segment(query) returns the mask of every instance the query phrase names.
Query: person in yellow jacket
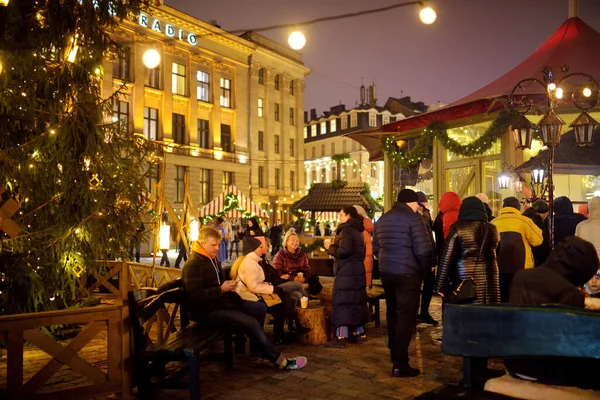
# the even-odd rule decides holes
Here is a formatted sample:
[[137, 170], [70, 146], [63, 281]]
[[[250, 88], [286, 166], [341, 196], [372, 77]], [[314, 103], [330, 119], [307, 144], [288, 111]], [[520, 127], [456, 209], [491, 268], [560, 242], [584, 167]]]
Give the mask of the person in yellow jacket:
[[499, 281], [500, 286], [501, 302], [508, 302], [508, 297], [510, 284], [515, 273], [523, 269], [533, 268], [535, 264], [531, 248], [541, 245], [543, 241], [543, 234], [540, 228], [529, 218], [521, 215], [520, 208], [521, 205], [518, 199], [514, 197], [509, 197], [504, 199], [503, 206], [499, 216], [492, 220], [492, 224], [496, 226], [500, 234], [500, 243], [498, 251]]

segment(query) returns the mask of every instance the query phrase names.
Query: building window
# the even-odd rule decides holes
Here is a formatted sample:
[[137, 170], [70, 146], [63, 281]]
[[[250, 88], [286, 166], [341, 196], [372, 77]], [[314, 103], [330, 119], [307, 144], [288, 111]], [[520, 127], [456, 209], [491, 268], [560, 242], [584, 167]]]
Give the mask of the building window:
[[290, 107], [289, 112], [290, 113], [289, 118], [290, 124], [291, 126], [295, 126], [295, 109]]
[[258, 72], [258, 83], [262, 85], [264, 85], [265, 74], [265, 70], [264, 68], [260, 68]]
[[264, 132], [262, 131], [258, 131], [258, 150], [260, 151], [264, 151]]
[[113, 122], [121, 121], [122, 126], [128, 126], [129, 107], [129, 103], [124, 101], [118, 100], [113, 101], [113, 114], [112, 118]]
[[308, 135], [308, 128], [305, 126], [303, 129], [303, 135], [304, 139], [307, 139]]
[[201, 169], [200, 172], [200, 204], [207, 204], [211, 199], [210, 193], [211, 191], [211, 171], [208, 169]]
[[280, 189], [280, 170], [279, 168], [275, 168], [275, 189], [278, 190]]
[[371, 178], [376, 178], [377, 176], [377, 169], [376, 165], [372, 164], [371, 167]]
[[278, 103], [274, 103], [274, 120], [276, 121], [280, 121], [280, 110], [279, 105]]
[[275, 154], [279, 154], [280, 152], [280, 136], [278, 135], [274, 135], [274, 150]]
[[220, 104], [222, 107], [231, 108], [231, 80], [223, 78], [220, 78], [220, 87], [221, 89]]
[[197, 100], [206, 102], [210, 102], [210, 74], [200, 70], [197, 70]]
[[342, 141], [342, 152], [345, 153], [347, 152], [347, 142], [344, 138]]
[[184, 175], [185, 177], [186, 167], [184, 166], [176, 166], [176, 179], [175, 177], [176, 185], [176, 203], [183, 203], [185, 194]]
[[202, 119], [198, 119], [198, 128], [197, 126], [198, 134], [198, 143], [199, 147], [207, 149], [210, 148], [210, 136], [209, 121]]
[[350, 120], [350, 126], [352, 127], [356, 127], [358, 126], [357, 119], [357, 115], [358, 114], [354, 113], [350, 115], [351, 119]]
[[295, 191], [296, 190], [295, 179], [296, 181], [295, 175], [295, 171], [290, 171], [290, 189], [291, 191]]
[[316, 158], [316, 147], [314, 146], [313, 145], [311, 153], [311, 157], [312, 159]]
[[262, 98], [258, 98], [258, 117], [261, 117], [261, 119], [264, 115], [264, 101]]
[[230, 125], [222, 124], [221, 125], [221, 147], [223, 151], [228, 152], [232, 152], [232, 146], [231, 129]]
[[345, 130], [348, 129], [348, 119], [347, 115], [343, 115], [342, 117], [341, 115], [341, 130]]
[[160, 89], [160, 73], [161, 75], [160, 65], [152, 69], [150, 69], [146, 68], [145, 80], [144, 85], [156, 89]]
[[223, 173], [222, 190], [225, 191], [229, 186], [233, 184], [234, 178], [234, 174], [233, 172], [225, 171]]
[[289, 154], [291, 156], [295, 156], [295, 140], [293, 139], [289, 139], [290, 143], [290, 147]]
[[274, 84], [275, 90], [280, 90], [280, 76], [281, 75], [277, 74], [274, 79]]
[[184, 96], [186, 95], [186, 66], [181, 64], [173, 63], [172, 66], [172, 90], [173, 94]]
[[148, 178], [148, 191], [152, 193], [153, 186], [155, 187], [157, 186], [160, 179], [160, 165], [151, 164], [149, 165]]
[[181, 114], [172, 113], [172, 131], [173, 139], [174, 143], [181, 144], [185, 144], [185, 116]]
[[146, 139], [153, 140], [158, 140], [158, 109], [146, 107], [144, 107], [144, 135]]
[[294, 96], [295, 94], [295, 80], [291, 80], [289, 86], [289, 91], [290, 95]]
[[311, 137], [316, 137], [317, 135], [317, 124], [313, 124], [312, 126], [311, 124]]
[[327, 133], [327, 123], [324, 121], [320, 123], [320, 134], [323, 135]]
[[331, 153], [332, 155], [335, 154], [335, 142], [331, 143]]
[[374, 113], [369, 113], [369, 126], [371, 127], [375, 127], [377, 124], [377, 115]]
[[120, 45], [117, 48], [117, 56], [113, 63], [113, 77], [123, 80], [128, 81], [130, 80], [130, 64], [131, 52], [129, 47]]
[[322, 144], [321, 147], [321, 155], [322, 157], [325, 156], [325, 144]]
[[264, 188], [264, 168], [263, 166], [259, 166], [258, 169], [258, 187], [260, 188]]
[[389, 123], [390, 121], [390, 117], [387, 115], [383, 115], [382, 118], [382, 124], [384, 125]]

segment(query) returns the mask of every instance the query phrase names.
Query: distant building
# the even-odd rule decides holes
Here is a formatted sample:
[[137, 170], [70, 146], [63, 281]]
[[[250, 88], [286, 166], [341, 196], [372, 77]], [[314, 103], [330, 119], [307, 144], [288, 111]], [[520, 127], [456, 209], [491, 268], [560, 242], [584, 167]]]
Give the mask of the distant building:
[[371, 188], [371, 194], [374, 199], [383, 195], [383, 161], [369, 162], [369, 152], [357, 142], [344, 136], [350, 133], [377, 127], [420, 113], [427, 111], [427, 106], [423, 102], [413, 103], [409, 97], [395, 98], [390, 97], [383, 107], [377, 105], [376, 85], [372, 84], [368, 89], [361, 85], [360, 90], [360, 103], [356, 108], [348, 109], [342, 104], [332, 107], [321, 116], [317, 115], [316, 109], [311, 109], [309, 114], [305, 111], [304, 142], [304, 164], [307, 190], [314, 183], [330, 182], [338, 178], [337, 163], [330, 158], [336, 154], [348, 153], [350, 157], [341, 164], [341, 179], [353, 183], [367, 183]]

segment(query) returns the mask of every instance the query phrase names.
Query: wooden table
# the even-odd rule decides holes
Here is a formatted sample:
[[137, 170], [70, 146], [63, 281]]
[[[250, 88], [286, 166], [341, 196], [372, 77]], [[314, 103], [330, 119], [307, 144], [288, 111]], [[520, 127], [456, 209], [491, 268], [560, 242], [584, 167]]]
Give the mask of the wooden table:
[[306, 308], [296, 307], [296, 313], [298, 317], [298, 321], [304, 328], [311, 328], [311, 331], [305, 334], [298, 335], [298, 341], [300, 344], [321, 345], [326, 343], [328, 338], [327, 332], [326, 315], [326, 307], [321, 305], [310, 305]]

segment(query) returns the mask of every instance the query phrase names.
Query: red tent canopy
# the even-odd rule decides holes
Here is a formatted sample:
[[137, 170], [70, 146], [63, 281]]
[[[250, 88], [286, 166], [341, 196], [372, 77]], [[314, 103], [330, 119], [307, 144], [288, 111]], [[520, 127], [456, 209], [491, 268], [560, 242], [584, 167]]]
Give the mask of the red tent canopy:
[[[502, 107], [502, 101], [497, 101], [509, 94], [514, 86], [522, 79], [533, 77], [543, 80], [542, 69], [546, 66], [551, 67], [557, 81], [562, 77], [561, 68], [567, 64], [570, 68], [569, 72], [584, 72], [596, 77], [600, 78], [600, 33], [588, 25], [579, 18], [575, 17], [567, 19], [557, 31], [537, 50], [520, 64], [499, 78], [471, 94], [455, 102], [437, 110], [390, 123], [382, 127], [383, 132], [406, 132], [423, 128], [433, 121], [449, 122], [493, 111]], [[544, 89], [538, 85], [530, 85], [527, 91], [520, 91], [519, 94], [544, 94]]]

